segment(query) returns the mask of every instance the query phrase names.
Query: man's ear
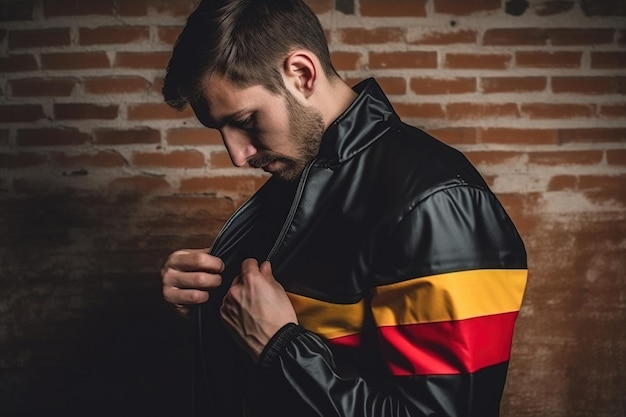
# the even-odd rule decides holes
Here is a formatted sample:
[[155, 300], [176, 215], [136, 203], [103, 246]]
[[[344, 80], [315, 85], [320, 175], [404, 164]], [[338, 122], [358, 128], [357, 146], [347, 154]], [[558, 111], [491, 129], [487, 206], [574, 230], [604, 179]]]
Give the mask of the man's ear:
[[284, 60], [283, 75], [285, 79], [285, 83], [292, 92], [296, 91], [303, 95], [307, 99], [315, 90], [319, 74], [319, 64], [315, 57], [311, 52], [304, 50], [296, 50], [291, 52]]

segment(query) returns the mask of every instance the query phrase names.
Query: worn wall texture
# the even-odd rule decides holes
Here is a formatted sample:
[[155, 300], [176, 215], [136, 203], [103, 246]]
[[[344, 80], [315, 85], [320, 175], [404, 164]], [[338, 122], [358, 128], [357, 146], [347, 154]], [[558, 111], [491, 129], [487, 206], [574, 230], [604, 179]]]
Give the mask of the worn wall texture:
[[[266, 179], [260, 173], [231, 167], [218, 135], [200, 127], [189, 111], [177, 113], [162, 105], [161, 82], [173, 42], [194, 5], [192, 0], [1, 0], [0, 15], [0, 416], [60, 415], [183, 416], [189, 411], [190, 325], [174, 316], [161, 300], [159, 268], [169, 252], [182, 247], [207, 247], [229, 214]], [[581, 416], [626, 416], [626, 189], [626, 3], [622, 1], [578, 0], [310, 0], [325, 26], [338, 71], [351, 82], [375, 75], [402, 117], [467, 153], [499, 195], [523, 235], [529, 253], [530, 281], [516, 332], [509, 378], [501, 411], [504, 417]]]

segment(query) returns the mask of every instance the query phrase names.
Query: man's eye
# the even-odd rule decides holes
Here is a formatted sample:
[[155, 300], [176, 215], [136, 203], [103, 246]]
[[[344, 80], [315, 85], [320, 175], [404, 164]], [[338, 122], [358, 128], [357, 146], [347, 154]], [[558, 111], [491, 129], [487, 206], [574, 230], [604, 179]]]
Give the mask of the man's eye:
[[240, 128], [247, 129], [251, 128], [253, 123], [252, 116], [251, 116], [241, 120], [233, 120], [231, 123], [235, 126]]

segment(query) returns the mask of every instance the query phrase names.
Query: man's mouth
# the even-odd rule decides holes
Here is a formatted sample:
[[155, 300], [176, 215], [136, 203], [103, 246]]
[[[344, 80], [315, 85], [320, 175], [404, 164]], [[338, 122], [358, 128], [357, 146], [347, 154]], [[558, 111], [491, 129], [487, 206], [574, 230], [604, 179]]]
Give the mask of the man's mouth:
[[265, 172], [272, 173], [276, 172], [278, 168], [279, 161], [277, 160], [273, 160], [263, 166], [262, 167], [262, 168]]
[[266, 158], [261, 158], [249, 161], [249, 166], [253, 168], [260, 168], [267, 172], [273, 172], [276, 168], [278, 160], [277, 158], [264, 157]]

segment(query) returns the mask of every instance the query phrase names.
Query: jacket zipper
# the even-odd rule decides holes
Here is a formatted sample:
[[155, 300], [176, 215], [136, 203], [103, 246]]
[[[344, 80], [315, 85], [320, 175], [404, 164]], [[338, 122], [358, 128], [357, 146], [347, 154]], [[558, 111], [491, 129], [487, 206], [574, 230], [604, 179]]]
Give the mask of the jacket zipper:
[[284, 239], [292, 222], [300, 202], [303, 192], [305, 183], [308, 177], [308, 175], [315, 161], [315, 160], [309, 163], [305, 168], [302, 174], [291, 206], [280, 233], [272, 248], [266, 258], [269, 262], [273, 256], [277, 251]]

